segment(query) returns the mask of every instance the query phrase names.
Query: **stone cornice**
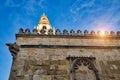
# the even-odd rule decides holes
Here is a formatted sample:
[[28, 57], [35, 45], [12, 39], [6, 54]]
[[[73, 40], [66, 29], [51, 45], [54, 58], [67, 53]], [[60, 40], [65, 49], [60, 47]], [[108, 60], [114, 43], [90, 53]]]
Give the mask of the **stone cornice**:
[[99, 36], [83, 36], [73, 35], [75, 36], [67, 35], [48, 35], [34, 34], [16, 34], [16, 38], [19, 37], [31, 38], [35, 37], [33, 38], [37, 37], [42, 38], [68, 38], [81, 39], [120, 39], [120, 36], [107, 36], [103, 37]]
[[120, 46], [83, 46], [79, 45], [81, 46], [71, 45], [45, 45], [39, 44], [41, 45], [22, 45], [19, 47], [24, 48], [53, 48], [51, 49], [56, 48], [60, 48], [69, 49], [70, 48], [75, 49], [79, 48], [80, 50], [80, 48], [91, 49], [120, 49]]

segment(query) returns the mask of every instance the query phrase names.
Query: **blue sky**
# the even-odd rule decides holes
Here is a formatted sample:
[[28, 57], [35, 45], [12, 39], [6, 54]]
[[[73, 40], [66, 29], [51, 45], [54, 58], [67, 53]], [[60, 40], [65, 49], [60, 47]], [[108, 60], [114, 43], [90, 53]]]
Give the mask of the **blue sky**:
[[91, 30], [95, 30], [95, 31], [99, 30], [103, 30], [112, 31], [110, 30], [116, 31], [120, 30], [120, 0], [0, 0], [0, 43], [0, 80], [8, 80], [8, 78], [12, 61], [12, 58], [10, 53], [8, 49], [4, 44], [9, 42], [14, 43], [15, 41], [15, 35], [21, 27], [25, 29], [28, 28], [30, 28], [32, 32], [34, 26], [37, 26], [37, 24], [40, 18], [40, 14], [41, 16], [44, 12], [48, 16], [50, 21], [52, 25], [55, 29], [61, 29], [61, 30], [65, 29], [69, 30], [74, 29], [75, 31], [79, 29], [83, 31], [82, 32], [86, 29], [90, 32]]

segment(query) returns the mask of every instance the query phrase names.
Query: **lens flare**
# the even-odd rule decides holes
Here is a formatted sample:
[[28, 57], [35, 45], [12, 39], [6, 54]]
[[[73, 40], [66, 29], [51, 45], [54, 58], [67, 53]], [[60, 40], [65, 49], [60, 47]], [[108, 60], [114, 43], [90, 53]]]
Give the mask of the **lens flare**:
[[100, 34], [101, 37], [105, 36], [104, 32], [102, 30]]

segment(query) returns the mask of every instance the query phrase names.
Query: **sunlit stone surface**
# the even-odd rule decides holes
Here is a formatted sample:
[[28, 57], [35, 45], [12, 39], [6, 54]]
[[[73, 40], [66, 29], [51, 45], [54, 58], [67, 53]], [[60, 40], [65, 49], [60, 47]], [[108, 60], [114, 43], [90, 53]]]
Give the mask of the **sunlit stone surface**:
[[41, 34], [37, 34], [36, 29], [34, 30], [34, 34], [30, 33], [29, 29], [26, 30], [26, 33], [23, 32], [23, 28], [22, 30], [21, 28], [18, 34], [16, 34], [16, 43], [6, 45], [9, 46], [9, 49], [13, 57], [13, 62], [10, 76], [9, 80], [120, 80], [120, 35], [100, 37], [99, 35], [93, 35], [89, 34], [87, 30], [86, 29], [85, 34], [84, 36], [80, 30], [79, 29], [78, 34], [80, 35], [76, 35], [74, 31], [72, 29], [70, 36], [68, 31], [66, 36], [66, 33], [61, 35], [59, 30], [56, 33], [56, 35]]

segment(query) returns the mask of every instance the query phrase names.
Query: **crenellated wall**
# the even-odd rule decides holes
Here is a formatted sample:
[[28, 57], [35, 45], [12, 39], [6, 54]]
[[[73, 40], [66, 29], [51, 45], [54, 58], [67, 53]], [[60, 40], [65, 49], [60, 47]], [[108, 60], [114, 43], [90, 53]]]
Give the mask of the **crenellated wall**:
[[[120, 46], [120, 34], [119, 30], [115, 35], [115, 32], [111, 31], [110, 34], [106, 34], [109, 32], [105, 32], [107, 33], [103, 36], [100, 36], [100, 31], [98, 31], [98, 34], [95, 34], [94, 30], [93, 32], [92, 30], [90, 35], [86, 29], [84, 32], [84, 34], [82, 34], [82, 33], [79, 29], [76, 34], [74, 31], [75, 30], [71, 30], [69, 34], [67, 30], [62, 31], [64, 32], [62, 33], [61, 34], [60, 30], [57, 29], [55, 32], [57, 33], [55, 34], [49, 33], [48, 35], [44, 34], [33, 34], [35, 31], [34, 29], [32, 34], [28, 28], [27, 30], [26, 28], [25, 32], [24, 33], [23, 29], [20, 29], [18, 33], [17, 35], [16, 33], [16, 37], [17, 41], [16, 42], [19, 46], [19, 44], [22, 45], [26, 44], [35, 45], [43, 44], [44, 45], [69, 45], [73, 46], [71, 45], [80, 46]], [[58, 33], [59, 32], [59, 35]]]
[[[84, 30], [84, 32], [83, 34], [81, 30], [77, 30], [77, 33], [75, 33], [75, 32], [72, 28], [72, 31], [71, 29], [69, 33], [68, 30], [64, 29], [62, 34], [62, 30], [61, 32], [59, 29], [54, 30], [56, 31], [54, 32], [55, 31], [51, 29], [49, 30], [47, 35], [65, 35], [76, 36], [103, 36], [103, 35], [101, 35], [101, 31], [97, 31], [97, 35], [95, 32], [95, 31], [92, 30], [89, 34], [88, 30]], [[32, 34], [42, 35], [46, 35], [44, 30], [43, 28], [40, 32], [42, 33], [40, 34], [38, 33], [37, 29], [34, 29], [31, 33], [29, 28], [25, 29], [25, 31], [21, 28], [20, 27], [18, 34]], [[116, 33], [113, 31], [110, 32], [110, 33], [106, 31], [104, 31], [104, 37], [105, 36], [120, 36], [120, 31], [117, 31]]]
[[[98, 30], [97, 35], [93, 30], [89, 33], [86, 29], [83, 34], [79, 29], [76, 34], [74, 30], [71, 30], [68, 34], [68, 30], [64, 30], [62, 34], [60, 30], [59, 29], [55, 30], [55, 34], [53, 33], [54, 31], [50, 29], [48, 35], [44, 34], [44, 32], [45, 31], [40, 31], [43, 32], [42, 34], [38, 34], [36, 29], [35, 28], [31, 33], [29, 29], [26, 29], [25, 31], [21, 28], [17, 34], [16, 35], [16, 42], [15, 44], [11, 44], [9, 49], [12, 50], [13, 54], [16, 54], [12, 57], [14, 57], [13, 64], [10, 77], [10, 80], [119, 80], [120, 78], [120, 31], [116, 32], [116, 33], [112, 31], [109, 33], [105, 31], [105, 35], [103, 36], [99, 35], [102, 33]], [[16, 53], [16, 49], [17, 47], [17, 51]]]

